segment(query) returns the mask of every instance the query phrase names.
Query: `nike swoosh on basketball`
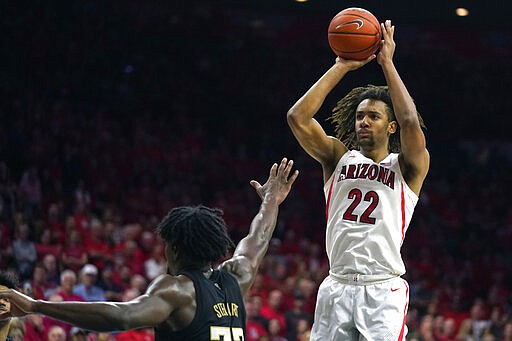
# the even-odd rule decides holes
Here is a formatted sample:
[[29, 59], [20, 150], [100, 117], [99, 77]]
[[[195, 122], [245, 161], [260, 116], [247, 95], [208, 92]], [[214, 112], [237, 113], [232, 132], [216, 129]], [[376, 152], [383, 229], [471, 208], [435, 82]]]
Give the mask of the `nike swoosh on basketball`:
[[394, 292], [400, 289], [401, 288], [391, 288], [391, 291]]
[[339, 29], [341, 27], [353, 24], [357, 24], [358, 25], [356, 29], [360, 29], [363, 25], [364, 24], [362, 20], [358, 19], [350, 21], [337, 25], [335, 28], [335, 29]]

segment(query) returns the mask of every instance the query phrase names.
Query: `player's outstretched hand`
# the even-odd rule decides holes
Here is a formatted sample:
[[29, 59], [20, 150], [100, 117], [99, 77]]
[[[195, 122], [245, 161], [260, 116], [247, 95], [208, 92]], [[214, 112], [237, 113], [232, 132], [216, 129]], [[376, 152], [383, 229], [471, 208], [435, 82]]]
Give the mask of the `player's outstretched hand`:
[[284, 201], [290, 191], [293, 184], [297, 177], [300, 171], [296, 170], [292, 173], [291, 172], [293, 165], [293, 160], [287, 160], [287, 158], [283, 158], [278, 166], [276, 162], [271, 167], [269, 176], [266, 182], [262, 185], [254, 179], [250, 181], [251, 186], [254, 188], [262, 200], [266, 198], [274, 198], [279, 206]]
[[5, 309], [0, 309], [0, 320], [11, 317], [19, 317], [24, 316], [33, 312], [33, 308], [36, 301], [30, 297], [20, 292], [13, 289], [9, 289], [5, 290], [0, 290], [0, 301], [3, 305]]

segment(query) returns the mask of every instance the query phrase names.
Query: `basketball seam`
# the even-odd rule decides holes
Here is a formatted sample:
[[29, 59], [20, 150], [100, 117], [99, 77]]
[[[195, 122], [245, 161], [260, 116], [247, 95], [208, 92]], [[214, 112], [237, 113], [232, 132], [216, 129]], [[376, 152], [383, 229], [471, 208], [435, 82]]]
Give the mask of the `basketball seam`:
[[[380, 23], [379, 26], [377, 26], [371, 21], [367, 19], [369, 18], [360, 15], [354, 14], [349, 14], [362, 19], [363, 19], [369, 23], [375, 28], [376, 28], [380, 36], [381, 31], [380, 27]], [[343, 13], [345, 14], [340, 15], [340, 17], [347, 14]], [[378, 19], [375, 18], [377, 22], [378, 22]], [[335, 32], [330, 32], [329, 30], [329, 33], [333, 33]], [[335, 18], [331, 19], [334, 20], [334, 19]]]
[[327, 33], [337, 35], [344, 34], [351, 35], [368, 36], [380, 36], [380, 34], [379, 33], [373, 34], [368, 33], [364, 33], [346, 32], [329, 32]]

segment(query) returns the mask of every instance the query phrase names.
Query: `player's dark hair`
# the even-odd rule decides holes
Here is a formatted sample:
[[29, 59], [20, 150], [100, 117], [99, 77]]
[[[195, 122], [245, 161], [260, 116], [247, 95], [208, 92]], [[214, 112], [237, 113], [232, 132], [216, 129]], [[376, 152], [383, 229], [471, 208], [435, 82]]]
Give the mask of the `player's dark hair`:
[[227, 252], [230, 248], [235, 246], [227, 232], [225, 222], [222, 217], [223, 213], [222, 209], [211, 208], [201, 205], [196, 206], [188, 206], [173, 208], [159, 224], [156, 228], [157, 233], [162, 239], [166, 241], [169, 247], [178, 247], [181, 256], [190, 261], [200, 263], [214, 262], [225, 256]]
[[[388, 118], [390, 122], [396, 120], [390, 95], [387, 86], [381, 86], [369, 85], [365, 87], [357, 87], [352, 90], [344, 97], [343, 97], [332, 110], [333, 113], [327, 120], [334, 124], [336, 137], [345, 144], [348, 149], [354, 149], [358, 148], [358, 143], [355, 128], [355, 113], [358, 105], [365, 99], [378, 100], [384, 102], [386, 106]], [[397, 123], [397, 131], [389, 137], [389, 151], [396, 153], [400, 152], [400, 128]], [[425, 128], [423, 120], [419, 113], [417, 113], [421, 128]]]
[[0, 285], [4, 286], [11, 289], [15, 288], [19, 286], [19, 282], [17, 277], [13, 274], [9, 272], [2, 272], [4, 271], [0, 272]]

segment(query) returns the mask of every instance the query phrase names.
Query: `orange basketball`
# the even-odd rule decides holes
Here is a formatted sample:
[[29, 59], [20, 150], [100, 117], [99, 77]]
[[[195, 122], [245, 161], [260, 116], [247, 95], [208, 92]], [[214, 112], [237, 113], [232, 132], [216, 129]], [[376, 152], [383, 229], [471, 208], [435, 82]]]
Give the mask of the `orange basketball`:
[[380, 45], [382, 34], [380, 24], [376, 17], [370, 11], [360, 8], [353, 7], [342, 10], [331, 21], [328, 30], [328, 38], [329, 44], [334, 53], [344, 59], [359, 60], [365, 59], [376, 52]]

